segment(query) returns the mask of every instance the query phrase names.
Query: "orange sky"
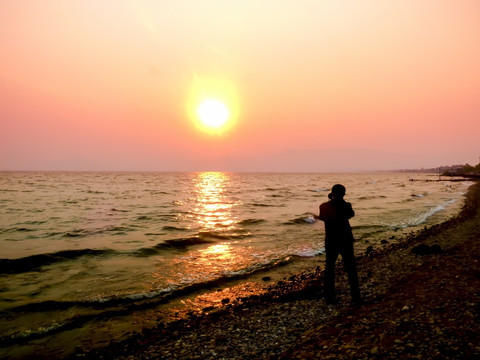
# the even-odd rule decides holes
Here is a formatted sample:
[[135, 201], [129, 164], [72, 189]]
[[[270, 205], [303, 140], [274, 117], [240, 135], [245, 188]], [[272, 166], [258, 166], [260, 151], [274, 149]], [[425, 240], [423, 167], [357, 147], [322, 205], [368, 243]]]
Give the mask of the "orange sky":
[[[0, 170], [134, 170], [331, 171], [346, 171], [430, 167], [460, 163], [478, 164], [480, 153], [480, 2], [461, 0], [348, 1], [336, 0], [294, 1], [186, 1], [68, 0], [38, 1], [0, 1]], [[222, 135], [200, 132], [189, 115], [188, 102], [195, 82], [227, 84], [234, 95], [237, 108], [235, 125]]]

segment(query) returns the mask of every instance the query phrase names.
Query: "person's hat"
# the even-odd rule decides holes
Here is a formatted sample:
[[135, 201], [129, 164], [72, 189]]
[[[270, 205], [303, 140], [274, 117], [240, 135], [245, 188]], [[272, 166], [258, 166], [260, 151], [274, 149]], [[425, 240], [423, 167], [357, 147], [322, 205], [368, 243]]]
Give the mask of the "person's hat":
[[331, 193], [329, 193], [328, 198], [331, 199], [333, 195], [334, 196], [337, 198], [343, 198], [346, 192], [346, 188], [343, 185], [339, 184], [335, 184], [332, 188]]

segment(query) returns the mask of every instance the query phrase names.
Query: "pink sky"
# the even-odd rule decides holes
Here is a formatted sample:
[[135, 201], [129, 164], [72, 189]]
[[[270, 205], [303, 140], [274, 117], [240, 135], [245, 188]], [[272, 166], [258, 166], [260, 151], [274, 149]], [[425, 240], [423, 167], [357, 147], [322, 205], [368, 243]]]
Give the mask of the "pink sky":
[[[430, 167], [461, 163], [478, 164], [480, 153], [480, 2], [476, 0], [345, 1], [341, 0], [305, 1], [178, 1], [60, 0], [54, 1], [0, 1], [0, 170], [133, 170], [166, 171], [226, 170], [235, 171], [348, 171]], [[227, 83], [234, 90], [237, 109], [235, 122], [228, 132], [219, 135], [200, 132], [189, 115], [188, 103], [195, 81]]]

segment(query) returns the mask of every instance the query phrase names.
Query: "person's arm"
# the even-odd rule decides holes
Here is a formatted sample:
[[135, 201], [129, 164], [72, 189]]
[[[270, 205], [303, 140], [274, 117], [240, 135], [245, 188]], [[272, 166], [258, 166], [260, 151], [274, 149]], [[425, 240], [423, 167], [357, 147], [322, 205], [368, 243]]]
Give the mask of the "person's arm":
[[348, 219], [349, 219], [355, 216], [355, 213], [352, 207], [351, 203], [347, 203], [349, 202], [345, 203], [349, 206], [347, 206], [347, 210], [346, 214]]
[[322, 205], [320, 205], [319, 208], [319, 212], [318, 219], [324, 221], [325, 221], [325, 210], [322, 214]]

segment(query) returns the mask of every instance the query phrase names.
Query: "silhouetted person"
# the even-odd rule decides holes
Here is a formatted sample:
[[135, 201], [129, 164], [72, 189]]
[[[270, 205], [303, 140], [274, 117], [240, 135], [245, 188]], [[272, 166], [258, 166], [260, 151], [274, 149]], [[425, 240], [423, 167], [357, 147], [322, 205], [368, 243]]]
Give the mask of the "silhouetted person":
[[335, 303], [335, 264], [339, 254], [341, 255], [345, 270], [347, 272], [352, 300], [357, 303], [361, 302], [358, 279], [353, 248], [354, 239], [349, 221], [355, 214], [350, 203], [346, 202], [344, 199], [346, 189], [343, 185], [337, 184], [332, 187], [332, 191], [328, 196], [330, 200], [321, 204], [318, 218], [325, 222], [325, 239], [326, 257], [325, 280], [325, 298], [328, 304]]

